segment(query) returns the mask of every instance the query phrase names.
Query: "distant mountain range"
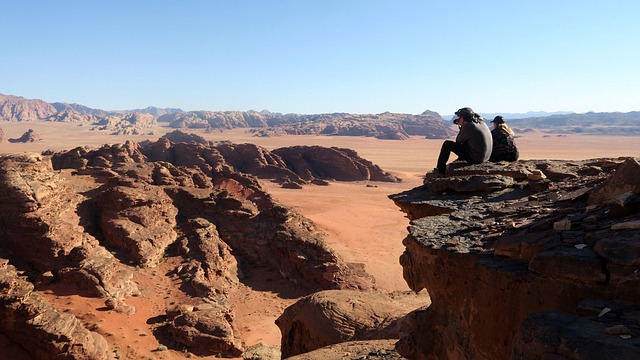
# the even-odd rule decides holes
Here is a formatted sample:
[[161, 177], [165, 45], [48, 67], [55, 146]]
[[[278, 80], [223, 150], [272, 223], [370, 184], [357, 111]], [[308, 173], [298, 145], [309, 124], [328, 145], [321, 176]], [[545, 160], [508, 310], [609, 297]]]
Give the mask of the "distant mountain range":
[[[479, 113], [484, 119], [488, 120], [492, 120], [496, 116], [501, 115], [505, 120], [514, 119], [530, 118], [541, 117], [545, 117], [553, 115], [559, 115], [574, 114], [574, 112], [566, 111], [553, 112], [535, 111], [530, 111], [525, 113]], [[445, 119], [453, 119], [454, 115], [441, 115]]]
[[[159, 122], [168, 123], [170, 127], [180, 129], [203, 129], [208, 132], [236, 128], [246, 128], [257, 136], [300, 135], [368, 136], [383, 139], [404, 139], [416, 135], [435, 139], [452, 137], [457, 131], [451, 124], [452, 115], [442, 115], [428, 110], [418, 115], [385, 112], [380, 114], [358, 114], [338, 113], [309, 115], [272, 113], [268, 111], [184, 111], [178, 108], [166, 108], [148, 107], [143, 109], [123, 110], [119, 111], [94, 109], [79, 104], [58, 102], [50, 103], [37, 99], [27, 99], [17, 96], [0, 94], [0, 120], [13, 122], [34, 121], [76, 122], [95, 126], [96, 130], [107, 131], [112, 134], [143, 134]], [[570, 112], [528, 112], [523, 114], [511, 113], [481, 113], [488, 121], [497, 115], [502, 115], [517, 132], [537, 130], [553, 134], [626, 135], [640, 135], [640, 111], [625, 113], [592, 113], [578, 114]]]

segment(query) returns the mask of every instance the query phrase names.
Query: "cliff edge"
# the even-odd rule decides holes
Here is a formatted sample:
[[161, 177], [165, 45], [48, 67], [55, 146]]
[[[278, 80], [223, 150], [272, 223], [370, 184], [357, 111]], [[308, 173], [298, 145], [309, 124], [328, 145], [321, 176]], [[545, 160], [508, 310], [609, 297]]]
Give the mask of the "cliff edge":
[[428, 174], [423, 185], [405, 192], [389, 196], [410, 219], [409, 233], [403, 242], [406, 248], [400, 259], [404, 278], [413, 291], [427, 290], [431, 296], [432, 306], [416, 313], [412, 329], [395, 346], [399, 354], [409, 359], [625, 359], [640, 358], [640, 314], [637, 310], [640, 303], [640, 164], [633, 158], [575, 161], [522, 161], [506, 163], [472, 165], [456, 162], [451, 164], [446, 177], [433, 178]]

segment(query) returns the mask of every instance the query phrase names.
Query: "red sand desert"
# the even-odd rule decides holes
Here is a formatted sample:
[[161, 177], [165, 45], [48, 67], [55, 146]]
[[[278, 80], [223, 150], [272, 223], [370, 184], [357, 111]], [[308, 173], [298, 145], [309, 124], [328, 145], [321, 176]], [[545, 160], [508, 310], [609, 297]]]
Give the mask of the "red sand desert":
[[[424, 174], [432, 169], [442, 140], [429, 140], [416, 137], [403, 141], [355, 137], [289, 136], [266, 138], [253, 137], [240, 129], [214, 134], [205, 134], [200, 131], [190, 131], [211, 140], [229, 140], [236, 143], [250, 142], [270, 149], [295, 145], [312, 145], [344, 147], [356, 150], [359, 155], [403, 179], [403, 183], [375, 183], [371, 182], [339, 183], [333, 182], [328, 186], [305, 186], [302, 190], [284, 189], [265, 181], [264, 186], [283, 204], [292, 207], [315, 222], [327, 235], [327, 240], [347, 261], [364, 263], [368, 272], [374, 275], [381, 291], [407, 290], [398, 260], [404, 249], [401, 242], [407, 232], [408, 221], [387, 196], [420, 185]], [[49, 289], [47, 299], [58, 308], [73, 313], [104, 336], [122, 359], [176, 359], [187, 358], [189, 354], [172, 351], [154, 352], [160, 344], [152, 332], [156, 325], [148, 323], [150, 319], [164, 312], [164, 308], [174, 302], [188, 301], [182, 293], [172, 292], [171, 278], [164, 276], [166, 272], [162, 267], [171, 265], [170, 260], [155, 268], [139, 269], [136, 280], [143, 291], [140, 296], [127, 300], [137, 308], [134, 315], [117, 314], [101, 310], [104, 306], [103, 299], [85, 298], [74, 295], [61, 295], [60, 289]], [[292, 304], [300, 295], [276, 274], [258, 273], [233, 296], [236, 315], [236, 323], [247, 346], [258, 343], [280, 345], [280, 332], [273, 322], [288, 305]], [[570, 135], [562, 136], [527, 133], [516, 139], [522, 159], [582, 159], [627, 156], [640, 156], [640, 142], [638, 137], [589, 136]], [[74, 124], [62, 123], [16, 123], [0, 122], [6, 138], [17, 138], [30, 128], [43, 138], [41, 142], [26, 144], [0, 143], [0, 153], [69, 149], [78, 146], [98, 147], [105, 143], [117, 143], [130, 139], [134, 141], [153, 140], [174, 129], [158, 128], [155, 136], [111, 136]], [[273, 291], [256, 291], [251, 288], [261, 281], [269, 283]], [[6, 353], [3, 349], [5, 342], [0, 338], [0, 353]]]

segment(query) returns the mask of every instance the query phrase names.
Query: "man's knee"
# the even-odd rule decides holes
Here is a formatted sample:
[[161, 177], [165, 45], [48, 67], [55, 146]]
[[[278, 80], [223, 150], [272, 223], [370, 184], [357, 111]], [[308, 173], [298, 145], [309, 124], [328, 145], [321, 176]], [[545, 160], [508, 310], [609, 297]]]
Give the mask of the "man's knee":
[[455, 148], [456, 144], [456, 142], [450, 140], [446, 140], [442, 145], [442, 149], [446, 150], [451, 151]]

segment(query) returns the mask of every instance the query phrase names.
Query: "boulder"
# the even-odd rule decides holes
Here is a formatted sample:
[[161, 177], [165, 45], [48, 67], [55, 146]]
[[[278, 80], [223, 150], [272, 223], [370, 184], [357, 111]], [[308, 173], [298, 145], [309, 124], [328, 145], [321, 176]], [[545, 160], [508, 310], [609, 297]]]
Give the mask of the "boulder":
[[398, 339], [403, 333], [409, 320], [405, 319], [406, 315], [417, 308], [425, 305], [428, 301], [426, 294], [395, 293], [390, 296], [381, 293], [343, 290], [339, 291], [321, 291], [303, 298], [285, 310], [276, 322], [282, 333], [281, 350], [284, 358], [308, 352], [328, 345], [357, 340], [386, 339]]
[[233, 317], [228, 309], [215, 304], [203, 304], [192, 308], [178, 307], [166, 310], [170, 322], [169, 327], [169, 332], [172, 336], [174, 340], [188, 347], [192, 352], [206, 356], [217, 354], [222, 354], [236, 357], [243, 353], [243, 349], [242, 345], [234, 336], [234, 332], [230, 324], [229, 317]]

